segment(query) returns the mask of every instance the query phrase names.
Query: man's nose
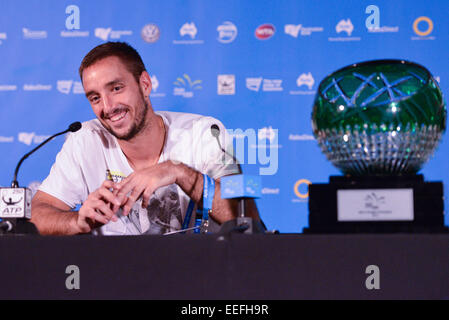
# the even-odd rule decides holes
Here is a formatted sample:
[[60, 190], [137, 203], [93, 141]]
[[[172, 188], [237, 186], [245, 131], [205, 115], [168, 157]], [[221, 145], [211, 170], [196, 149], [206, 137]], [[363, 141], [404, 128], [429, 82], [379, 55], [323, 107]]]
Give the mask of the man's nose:
[[111, 97], [108, 95], [104, 95], [103, 98], [103, 110], [105, 114], [108, 114], [114, 107], [114, 103], [112, 97]]

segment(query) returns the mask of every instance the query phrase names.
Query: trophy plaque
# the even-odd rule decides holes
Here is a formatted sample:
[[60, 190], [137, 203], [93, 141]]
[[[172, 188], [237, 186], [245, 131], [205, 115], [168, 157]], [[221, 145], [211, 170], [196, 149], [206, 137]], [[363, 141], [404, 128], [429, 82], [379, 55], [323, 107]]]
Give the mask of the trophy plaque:
[[446, 232], [444, 217], [443, 182], [425, 182], [423, 175], [417, 173], [435, 151], [446, 128], [446, 108], [440, 88], [430, 72], [421, 65], [403, 60], [376, 60], [354, 64], [338, 70], [322, 80], [317, 91], [312, 114], [313, 133], [322, 151], [330, 162], [342, 172], [343, 176], [330, 176], [329, 183], [317, 184], [312, 183], [309, 187], [309, 227], [304, 229], [304, 233], [372, 232]]

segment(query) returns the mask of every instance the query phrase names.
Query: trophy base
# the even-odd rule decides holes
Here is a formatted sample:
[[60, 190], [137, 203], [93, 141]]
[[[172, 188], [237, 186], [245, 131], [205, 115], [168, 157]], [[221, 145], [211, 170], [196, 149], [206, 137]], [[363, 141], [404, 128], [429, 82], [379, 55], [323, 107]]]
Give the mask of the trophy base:
[[303, 233], [448, 233], [449, 229], [444, 224], [444, 211], [443, 188], [442, 182], [425, 182], [422, 175], [411, 175], [407, 176], [365, 176], [361, 177], [341, 176], [331, 176], [328, 184], [309, 184], [309, 227], [303, 229]]

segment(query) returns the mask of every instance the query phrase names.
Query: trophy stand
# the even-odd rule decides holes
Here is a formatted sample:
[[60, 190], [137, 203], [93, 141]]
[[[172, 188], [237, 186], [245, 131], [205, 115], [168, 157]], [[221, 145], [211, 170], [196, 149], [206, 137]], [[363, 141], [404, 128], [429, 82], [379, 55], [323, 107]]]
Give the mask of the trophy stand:
[[449, 231], [444, 225], [444, 211], [443, 188], [442, 182], [425, 182], [422, 175], [409, 175], [407, 176], [371, 176], [361, 177], [339, 176], [331, 176], [328, 184], [310, 184], [309, 189], [309, 227], [303, 229], [304, 233], [445, 233]]

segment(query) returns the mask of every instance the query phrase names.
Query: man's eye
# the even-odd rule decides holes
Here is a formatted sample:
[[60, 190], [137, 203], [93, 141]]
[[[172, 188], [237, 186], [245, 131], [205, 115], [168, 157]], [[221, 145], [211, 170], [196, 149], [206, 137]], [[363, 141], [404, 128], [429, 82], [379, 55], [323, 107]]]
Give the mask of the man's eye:
[[90, 102], [94, 103], [98, 101], [99, 99], [99, 97], [95, 96], [90, 98]]
[[113, 86], [113, 91], [120, 91], [122, 87], [120, 86], [115, 86], [114, 88]]

